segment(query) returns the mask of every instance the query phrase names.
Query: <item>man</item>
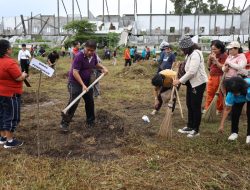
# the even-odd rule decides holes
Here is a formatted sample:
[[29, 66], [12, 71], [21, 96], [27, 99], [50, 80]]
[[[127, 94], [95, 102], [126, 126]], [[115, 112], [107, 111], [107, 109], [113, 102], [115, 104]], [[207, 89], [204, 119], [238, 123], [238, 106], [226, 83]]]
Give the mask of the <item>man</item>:
[[30, 52], [26, 49], [26, 44], [22, 44], [22, 49], [19, 51], [18, 56], [18, 60], [20, 63], [22, 72], [26, 71], [24, 72], [28, 74], [29, 74], [29, 63], [31, 56]]
[[124, 54], [125, 64], [125, 68], [127, 65], [131, 66], [131, 62], [130, 51], [130, 47], [129, 46], [125, 49]]
[[74, 60], [74, 59], [77, 54], [78, 52], [79, 54], [80, 49], [79, 51], [81, 44], [80, 46], [80, 42], [79, 41], [75, 41], [74, 43], [73, 41], [73, 47], [71, 53], [71, 59]]
[[54, 70], [56, 62], [59, 58], [59, 54], [55, 51], [54, 51], [52, 52], [48, 55], [47, 63], [48, 61], [49, 66], [53, 68]]
[[[74, 100], [82, 91], [87, 90], [87, 93], [84, 94], [83, 97], [85, 104], [86, 119], [87, 127], [90, 127], [94, 125], [95, 117], [94, 108], [93, 89], [87, 89], [90, 84], [90, 80], [93, 69], [101, 69], [101, 71], [107, 75], [108, 71], [102, 64], [98, 62], [97, 56], [95, 52], [96, 48], [96, 42], [92, 40], [88, 40], [85, 44], [84, 50], [80, 52], [76, 55], [71, 68], [69, 75], [68, 90], [70, 94], [70, 98], [68, 104]], [[66, 115], [62, 115], [61, 127], [63, 131], [68, 131], [69, 124], [71, 121], [80, 101], [79, 99], [68, 111]]]

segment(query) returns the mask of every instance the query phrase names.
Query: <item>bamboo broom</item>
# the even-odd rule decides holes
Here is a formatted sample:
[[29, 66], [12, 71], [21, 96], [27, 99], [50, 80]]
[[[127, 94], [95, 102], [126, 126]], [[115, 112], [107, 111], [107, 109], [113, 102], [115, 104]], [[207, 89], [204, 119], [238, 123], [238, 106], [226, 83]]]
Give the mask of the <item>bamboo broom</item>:
[[167, 107], [166, 113], [160, 127], [160, 129], [158, 133], [159, 136], [164, 137], [171, 138], [172, 136], [172, 117], [173, 111], [172, 113], [173, 101], [173, 96], [175, 91], [175, 87], [173, 87], [171, 92], [171, 96]]
[[216, 121], [216, 106], [218, 98], [221, 88], [224, 78], [225, 74], [225, 72], [222, 77], [218, 88], [213, 99], [208, 108], [205, 114], [204, 115], [203, 120], [204, 118], [204, 122], [209, 123], [207, 122], [212, 122]]

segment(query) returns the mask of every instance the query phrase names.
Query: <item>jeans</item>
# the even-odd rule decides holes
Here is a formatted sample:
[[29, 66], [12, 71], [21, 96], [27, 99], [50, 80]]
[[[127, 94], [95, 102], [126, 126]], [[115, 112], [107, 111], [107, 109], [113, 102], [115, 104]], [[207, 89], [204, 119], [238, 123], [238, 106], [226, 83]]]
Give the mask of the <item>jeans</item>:
[[19, 95], [13, 95], [15, 96], [11, 97], [0, 96], [0, 131], [8, 131], [13, 132], [17, 129], [16, 128], [20, 121], [20, 114], [21, 96]]
[[199, 130], [201, 119], [201, 107], [202, 103], [203, 95], [204, 92], [206, 87], [206, 83], [204, 83], [194, 88], [193, 89], [189, 81], [186, 83], [187, 87], [186, 99], [186, 103], [188, 110], [188, 120], [187, 127], [191, 128], [197, 132], [199, 132]]
[[[236, 103], [232, 106], [232, 110], [231, 121], [232, 119], [231, 126], [231, 132], [233, 133], [237, 133], [238, 135], [239, 127], [238, 129], [240, 116], [241, 115], [243, 106], [244, 106], [245, 102], [243, 103]], [[247, 136], [249, 136], [250, 134], [250, 102], [247, 102], [247, 123], [248, 121], [247, 126]]]
[[[91, 88], [88, 92], [83, 95], [83, 97], [85, 104], [86, 120], [88, 124], [92, 124], [94, 122], [95, 118], [94, 108], [93, 89]], [[70, 99], [69, 100], [68, 105], [80, 94], [82, 93], [82, 86], [78, 84], [74, 83], [68, 83], [68, 90], [70, 95]], [[68, 110], [67, 114], [63, 114], [61, 124], [64, 125], [68, 126], [72, 119], [74, 115], [80, 101], [80, 99]]]

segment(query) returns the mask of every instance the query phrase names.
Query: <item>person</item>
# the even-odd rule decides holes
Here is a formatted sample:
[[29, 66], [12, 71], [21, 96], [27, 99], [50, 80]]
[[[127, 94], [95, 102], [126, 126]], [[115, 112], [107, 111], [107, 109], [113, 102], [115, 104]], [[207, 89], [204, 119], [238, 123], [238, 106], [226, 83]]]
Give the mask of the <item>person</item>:
[[25, 71], [28, 75], [29, 73], [29, 65], [31, 56], [30, 52], [26, 49], [26, 44], [22, 44], [22, 48], [23, 49], [19, 50], [18, 56], [18, 60], [21, 66], [22, 73], [23, 72]]
[[223, 65], [222, 69], [225, 73], [225, 79], [229, 79], [229, 78], [241, 75], [245, 75], [244, 70], [245, 66], [246, 68], [247, 62], [245, 55], [241, 52], [242, 50], [239, 42], [235, 41], [233, 41], [226, 47], [229, 51], [229, 55], [226, 60], [224, 65]]
[[80, 51], [80, 42], [79, 41], [75, 41], [74, 40], [73, 45], [71, 52], [71, 57], [72, 61], [73, 61], [75, 57]]
[[242, 109], [245, 103], [247, 104], [247, 132], [246, 143], [250, 145], [250, 78], [246, 78], [244, 79], [240, 77], [231, 77], [231, 78], [224, 81], [224, 86], [227, 92], [227, 94], [225, 100], [225, 107], [218, 131], [223, 133], [224, 129], [224, 123], [227, 117], [231, 110], [232, 117], [231, 122], [231, 134], [228, 138], [228, 140], [233, 141], [237, 139], [238, 138], [239, 126], [239, 122], [240, 116], [242, 112]]
[[106, 59], [110, 60], [111, 56], [110, 55], [110, 51], [108, 47], [106, 46], [105, 45], [104, 52], [104, 59]]
[[46, 51], [44, 47], [42, 46], [41, 46], [38, 52], [39, 55], [43, 57], [47, 56], [46, 55]]
[[[172, 89], [173, 78], [176, 76], [176, 72], [172, 70], [167, 69], [158, 73], [152, 78], [151, 82], [154, 87], [154, 99], [155, 97], [154, 109], [151, 113], [151, 115], [155, 115], [160, 109], [163, 103], [162, 94], [167, 91], [171, 89]], [[173, 101], [174, 102], [173, 106], [172, 111], [174, 111], [176, 100], [176, 98], [174, 98]]]
[[125, 65], [125, 67], [129, 65], [130, 66], [131, 66], [131, 62], [130, 51], [130, 47], [129, 46], [125, 49], [124, 53]]
[[30, 48], [30, 51], [31, 57], [34, 57], [34, 49], [35, 51], [33, 44], [32, 44]]
[[54, 50], [54, 51], [49, 54], [47, 60], [48, 63], [50, 67], [53, 67], [51, 68], [55, 69], [56, 62], [59, 58], [59, 53], [58, 55], [57, 51]]
[[149, 60], [150, 56], [150, 48], [146, 46], [145, 45], [146, 53], [146, 60]]
[[[208, 80], [206, 94], [206, 99], [203, 113], [205, 113], [208, 108], [210, 105], [218, 89], [220, 82], [221, 82], [223, 73], [222, 68], [223, 64], [224, 64], [227, 57], [225, 45], [219, 40], [214, 40], [211, 44], [211, 53], [208, 57], [209, 78]], [[220, 92], [218, 97], [217, 104], [217, 114], [222, 113], [223, 109], [223, 96], [222, 92]]]
[[[71, 68], [69, 75], [68, 85], [68, 89], [70, 97], [68, 104], [70, 104], [78, 95], [82, 93], [82, 91], [87, 90], [87, 93], [84, 94], [83, 97], [85, 104], [86, 119], [87, 127], [91, 127], [94, 125], [95, 117], [94, 108], [93, 89], [88, 89], [90, 82], [91, 75], [94, 68], [100, 69], [103, 73], [107, 74], [108, 72], [107, 68], [102, 65], [103, 64], [98, 63], [97, 57], [95, 52], [96, 48], [96, 42], [93, 40], [88, 40], [85, 44], [84, 50], [80, 52], [76, 55]], [[67, 114], [63, 114], [60, 126], [63, 131], [68, 131], [68, 128], [80, 101], [79, 99], [68, 111]]]
[[66, 50], [64, 46], [62, 44], [61, 49], [61, 55], [64, 57], [66, 53]]
[[[93, 87], [93, 95], [96, 99], [96, 97], [100, 97], [100, 85], [98, 81]], [[91, 83], [100, 76], [101, 72], [99, 69], [94, 69], [93, 72], [92, 76], [93, 78], [91, 79]], [[96, 54], [98, 63], [100, 63], [101, 65], [102, 61], [101, 58]]]
[[146, 54], [147, 54], [145, 47], [142, 51], [141, 55], [142, 57], [143, 62], [146, 58]]
[[12, 148], [21, 146], [24, 143], [14, 138], [14, 133], [20, 121], [20, 110], [21, 102], [22, 86], [22, 82], [28, 75], [25, 71], [21, 72], [19, 67], [16, 61], [10, 57], [12, 53], [12, 49], [9, 41], [1, 39], [0, 42], [0, 100], [0, 144], [4, 144], [4, 148]]
[[173, 64], [175, 60], [175, 56], [173, 52], [172, 54], [172, 49], [171, 45], [167, 45], [162, 47], [163, 53], [161, 53], [161, 55], [158, 61], [159, 63], [158, 72], [159, 72], [166, 69], [170, 69], [172, 68], [172, 64]]
[[187, 89], [186, 94], [186, 103], [188, 110], [188, 119], [187, 126], [177, 131], [181, 133], [188, 134], [187, 137], [193, 138], [199, 136], [199, 130], [201, 119], [201, 108], [202, 100], [208, 78], [205, 70], [204, 59], [201, 51], [196, 49], [195, 44], [189, 36], [185, 36], [180, 39], [179, 44], [180, 48], [186, 56], [185, 59], [186, 64], [185, 65], [185, 74], [180, 78], [173, 81], [173, 85], [177, 86], [181, 84], [186, 84]]
[[130, 54], [131, 60], [134, 64], [135, 53], [135, 50], [133, 45], [130, 49]]
[[154, 46], [152, 50], [152, 54], [153, 60], [156, 60], [156, 46]]
[[[248, 51], [244, 53], [245, 56], [247, 60], [247, 63], [246, 70], [250, 70], [250, 42], [248, 42]], [[248, 77], [250, 77], [250, 73], [249, 72]]]

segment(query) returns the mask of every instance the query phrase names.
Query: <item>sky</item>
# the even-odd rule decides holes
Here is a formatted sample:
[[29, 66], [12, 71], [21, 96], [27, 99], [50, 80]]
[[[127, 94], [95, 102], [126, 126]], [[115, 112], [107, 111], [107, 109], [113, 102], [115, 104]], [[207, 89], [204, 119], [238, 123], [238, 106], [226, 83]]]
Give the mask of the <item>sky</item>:
[[[32, 11], [33, 15], [41, 14], [46, 15], [57, 15], [57, 0], [0, 0], [0, 17], [20, 16], [22, 14], [25, 16], [30, 16]], [[121, 14], [132, 14], [134, 9], [134, 0], [120, 0], [120, 9]], [[103, 0], [89, 0], [90, 5], [90, 10], [95, 16], [102, 15], [102, 8]], [[165, 4], [166, 0], [153, 0], [152, 11], [154, 13], [159, 13], [157, 14], [165, 13]], [[150, 0], [137, 0], [138, 8], [138, 13], [143, 14], [150, 13]], [[118, 15], [118, 0], [107, 0], [109, 12], [110, 15]], [[87, 0], [78, 0], [81, 11], [83, 16], [87, 16]], [[68, 14], [72, 14], [72, 0], [63, 0], [65, 4]], [[235, 4], [238, 8], [239, 5], [241, 8], [244, 6], [245, 0], [235, 0]], [[60, 6], [60, 15], [65, 16], [66, 14], [62, 4], [62, 0], [59, 0]], [[168, 7], [167, 12], [173, 11], [174, 5], [168, 0]], [[218, 0], [218, 2], [223, 4], [227, 7], [229, 0]], [[79, 14], [77, 5], [76, 0], [74, 0], [75, 14]], [[245, 8], [250, 5], [250, 0], [247, 0], [247, 4], [246, 4]], [[233, 0], [231, 0], [231, 3], [229, 7], [233, 7]], [[107, 10], [105, 6], [105, 14], [107, 14]]]

